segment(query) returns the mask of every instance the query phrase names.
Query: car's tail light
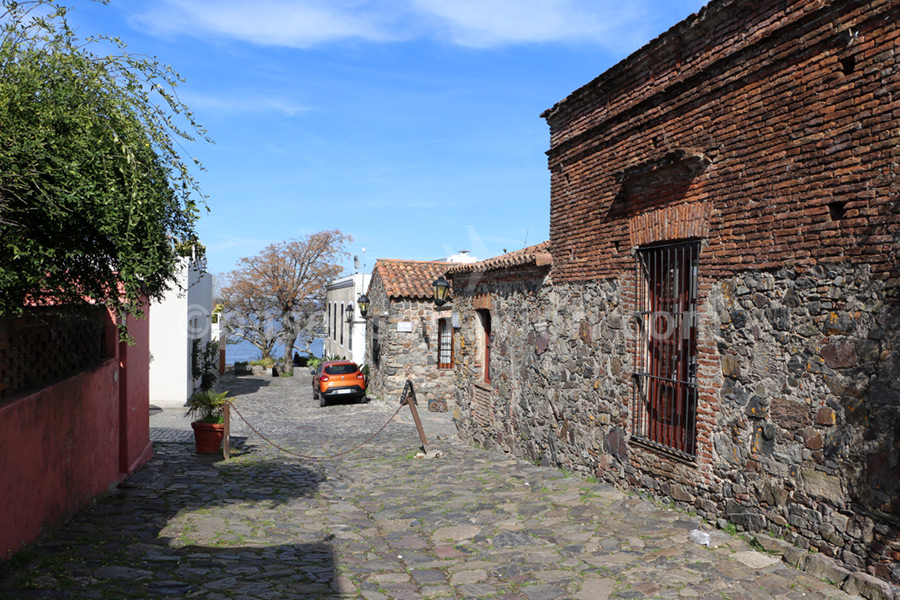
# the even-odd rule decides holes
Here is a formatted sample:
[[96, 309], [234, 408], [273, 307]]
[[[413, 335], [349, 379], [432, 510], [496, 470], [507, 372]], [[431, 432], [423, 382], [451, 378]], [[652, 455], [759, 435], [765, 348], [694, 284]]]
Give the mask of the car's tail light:
[[321, 382], [325, 382], [329, 381], [329, 377], [323, 375], [319, 377], [319, 381]]
[[364, 375], [362, 373], [358, 373], [356, 377], [358, 378], [356, 379], [364, 379]]

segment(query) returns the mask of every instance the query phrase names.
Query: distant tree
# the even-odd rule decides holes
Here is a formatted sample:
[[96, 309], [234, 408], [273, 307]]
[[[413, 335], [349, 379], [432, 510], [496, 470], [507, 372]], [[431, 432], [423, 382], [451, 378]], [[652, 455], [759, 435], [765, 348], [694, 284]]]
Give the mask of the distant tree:
[[309, 330], [311, 316], [322, 311], [326, 284], [341, 273], [341, 259], [345, 256], [344, 247], [352, 238], [335, 229], [312, 234], [302, 238], [270, 245], [255, 257], [240, 259], [238, 268], [230, 273], [230, 284], [221, 291], [227, 313], [226, 327], [234, 327], [234, 334], [253, 343], [267, 356], [261, 344], [268, 319], [277, 319], [278, 331], [274, 336], [284, 344], [285, 371], [292, 374], [292, 355], [296, 341], [302, 330]]
[[[171, 68], [152, 59], [129, 54], [118, 38], [78, 39], [66, 22], [66, 7], [49, 0], [0, 0], [0, 314], [19, 314], [27, 304], [82, 304], [86, 299], [107, 304], [117, 312], [140, 312], [142, 297], [160, 297], [174, 278], [178, 245], [196, 241], [195, 222], [202, 196], [179, 149], [179, 139], [192, 140], [191, 131], [207, 139], [188, 109], [173, 92], [181, 78]], [[117, 54], [93, 53], [95, 48], [113, 49]]]
[[236, 343], [240, 340], [245, 340], [257, 348], [262, 359], [270, 358], [275, 345], [280, 337], [281, 331], [276, 322], [268, 313], [270, 308], [265, 299], [259, 295], [257, 288], [246, 279], [232, 280], [232, 273], [216, 277], [217, 284], [222, 279], [221, 288], [214, 292], [215, 302], [224, 306], [226, 343]]

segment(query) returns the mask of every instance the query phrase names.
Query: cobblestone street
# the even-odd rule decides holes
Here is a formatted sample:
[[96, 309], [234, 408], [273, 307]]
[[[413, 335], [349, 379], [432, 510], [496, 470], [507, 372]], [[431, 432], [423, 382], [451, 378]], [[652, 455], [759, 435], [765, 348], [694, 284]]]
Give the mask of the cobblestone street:
[[[676, 512], [608, 487], [465, 445], [456, 438], [449, 414], [423, 414], [431, 448], [443, 454], [436, 458], [416, 458], [420, 441], [405, 409], [383, 432], [360, 450], [337, 459], [310, 461], [275, 450], [234, 417], [234, 454], [230, 461], [195, 454], [189, 424], [179, 411], [155, 411], [150, 420], [156, 452], [151, 462], [38, 546], [27, 550], [0, 570], [0, 598], [179, 598], [226, 599], [363, 598], [367, 599], [492, 598], [512, 600], [635, 598], [851, 598], [848, 594], [753, 548], [744, 540], [724, 534], [688, 514]], [[322, 455], [346, 450], [372, 435], [394, 412], [397, 400], [330, 405], [321, 409], [312, 399], [307, 372], [291, 378], [225, 377], [221, 385], [236, 392], [236, 406], [252, 424], [278, 444], [304, 455]], [[690, 533], [699, 528], [709, 535], [709, 547], [692, 540]]]

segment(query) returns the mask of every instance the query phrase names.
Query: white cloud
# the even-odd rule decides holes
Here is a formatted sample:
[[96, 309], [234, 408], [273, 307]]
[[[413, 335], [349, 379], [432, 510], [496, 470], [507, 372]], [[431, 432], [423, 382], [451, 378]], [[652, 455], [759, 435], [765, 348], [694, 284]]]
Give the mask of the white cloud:
[[634, 7], [641, 2], [631, 2], [631, 10], [622, 7], [623, 3], [614, 3], [607, 0], [588, 3], [569, 0], [477, 0], [411, 0], [421, 13], [429, 16], [438, 28], [455, 43], [465, 46], [486, 47], [516, 43], [570, 41], [592, 41], [604, 46], [612, 38], [620, 39], [621, 29], [629, 24], [633, 27], [636, 19]]
[[344, 0], [261, 0], [253, 2], [242, 0], [158, 0], [155, 6], [137, 17], [138, 22], [159, 34], [178, 34], [201, 35], [231, 38], [258, 44], [293, 47], [307, 47], [334, 40], [355, 38], [387, 42], [391, 37], [387, 29], [378, 23], [384, 17], [368, 7], [366, 1]]
[[261, 95], [246, 95], [232, 96], [220, 95], [212, 96], [199, 94], [183, 93], [180, 98], [193, 109], [195, 113], [211, 112], [221, 115], [240, 113], [246, 114], [251, 113], [259, 114], [268, 113], [276, 113], [286, 117], [292, 117], [309, 110], [309, 108], [287, 100]]
[[[429, 37], [467, 47], [490, 47], [522, 43], [587, 42], [609, 47], [624, 43], [629, 45], [646, 33], [645, 29], [660, 11], [650, 8], [660, 0], [630, 0], [626, 2], [611, 0], [260, 0], [251, 3], [244, 0], [157, 0], [154, 6], [136, 17], [140, 24], [161, 35], [181, 34], [236, 39], [257, 44], [302, 48], [350, 39], [386, 42]], [[675, 5], [700, 4], [701, 0], [678, 0]]]

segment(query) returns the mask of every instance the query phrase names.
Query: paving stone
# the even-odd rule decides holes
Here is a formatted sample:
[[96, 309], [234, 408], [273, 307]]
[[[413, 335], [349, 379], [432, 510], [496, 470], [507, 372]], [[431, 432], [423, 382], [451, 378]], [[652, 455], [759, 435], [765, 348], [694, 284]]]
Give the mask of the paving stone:
[[472, 538], [481, 532], [481, 528], [470, 525], [458, 525], [456, 526], [442, 527], [435, 531], [432, 537], [436, 541], [454, 541], [456, 542]]
[[[117, 493], [101, 499], [17, 560], [0, 565], [0, 598], [201, 598], [205, 600], [287, 600], [311, 598], [360, 598], [376, 600], [463, 598], [505, 600], [644, 598], [848, 599], [848, 593], [785, 565], [803, 560], [819, 573], [835, 576], [827, 562], [785, 547], [785, 563], [754, 551], [744, 540], [713, 531], [710, 549], [691, 543], [687, 534], [699, 522], [618, 491], [570, 477], [557, 470], [533, 465], [466, 445], [450, 434], [431, 444], [443, 456], [425, 461], [412, 458], [420, 443], [415, 428], [409, 422], [391, 422], [374, 441], [361, 443], [386, 422], [396, 408], [380, 402], [336, 404], [321, 408], [311, 397], [309, 376], [301, 373], [293, 378], [224, 377], [220, 387], [233, 391], [240, 414], [290, 454], [272, 447], [234, 415], [232, 460], [195, 454], [189, 423], [181, 411], [154, 411], [150, 418], [155, 457], [120, 485]], [[848, 580], [850, 588], [874, 596], [875, 581], [859, 576]], [[430, 440], [429, 426], [445, 427], [446, 413], [423, 418]], [[341, 457], [321, 457], [353, 449]]]
[[580, 589], [574, 596], [576, 600], [607, 600], [615, 588], [615, 580], [609, 579], [585, 579], [582, 583]]
[[490, 596], [495, 595], [497, 591], [494, 586], [483, 584], [467, 584], [457, 587], [458, 590], [461, 595], [457, 596], [459, 598], [472, 598], [481, 599]]
[[420, 584], [434, 584], [438, 583], [443, 584], [447, 583], [447, 578], [442, 571], [435, 569], [421, 569], [411, 571], [411, 575], [416, 582]]
[[780, 557], [769, 556], [755, 551], [745, 551], [734, 554], [734, 559], [754, 569], [762, 569], [781, 563]]
[[482, 582], [487, 578], [487, 574], [485, 570], [481, 569], [468, 569], [470, 570], [465, 570], [454, 573], [450, 578], [450, 583], [454, 585], [458, 585]]
[[538, 585], [524, 588], [521, 592], [530, 600], [556, 600], [565, 596], [565, 590], [556, 585]]
[[124, 566], [106, 566], [98, 568], [94, 572], [94, 576], [99, 579], [124, 580], [139, 580], [146, 579], [154, 575], [152, 571]]
[[493, 540], [493, 546], [500, 548], [506, 548], [539, 545], [547, 543], [525, 532], [506, 532], [495, 536]]

